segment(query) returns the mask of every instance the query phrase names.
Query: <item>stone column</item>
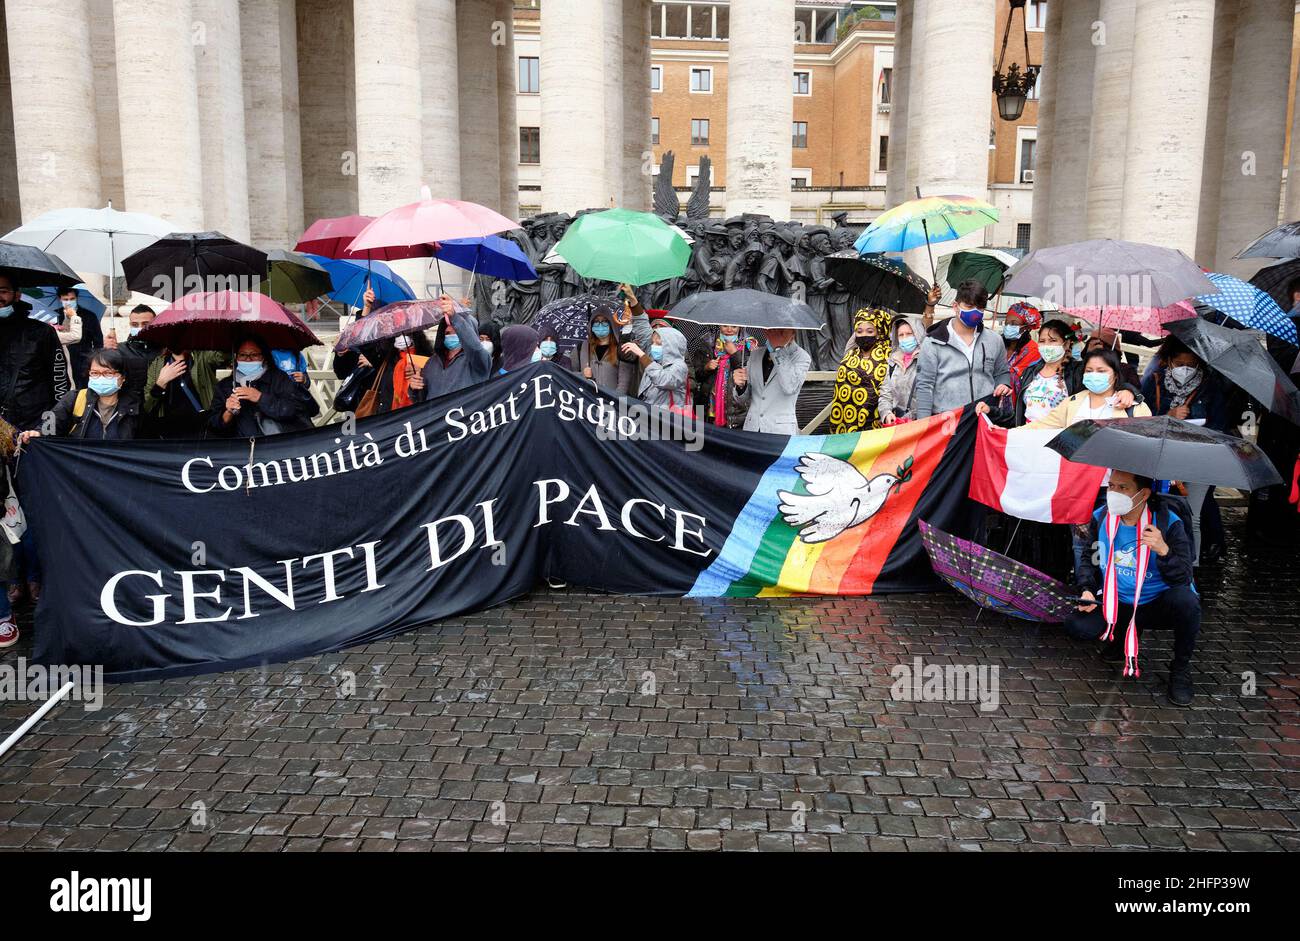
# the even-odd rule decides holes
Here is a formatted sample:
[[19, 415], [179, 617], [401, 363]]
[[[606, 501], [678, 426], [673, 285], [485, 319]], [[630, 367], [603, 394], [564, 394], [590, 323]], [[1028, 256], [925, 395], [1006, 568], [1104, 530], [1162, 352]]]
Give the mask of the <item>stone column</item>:
[[194, 19], [191, 0], [116, 0], [114, 16], [120, 127], [124, 175], [124, 191], [128, 210], [153, 214], [170, 221], [178, 231], [202, 230], [204, 224], [201, 145], [197, 81], [192, 35]]
[[418, 0], [354, 0], [354, 23], [358, 152], [358, 207], [362, 214], [377, 215], [420, 199], [423, 158], [422, 114]]
[[[914, 0], [913, 7], [909, 61], [908, 116], [904, 154], [906, 164], [901, 202], [915, 197], [922, 159], [919, 140], [921, 115], [925, 113], [924, 84], [922, 80], [924, 71], [920, 66], [924, 61], [925, 26], [930, 13], [934, 12], [934, 4], [942, 0]], [[918, 67], [914, 72], [910, 66], [912, 62], [918, 63]]]
[[110, 203], [120, 209], [125, 206], [115, 47], [113, 19], [113, 0], [89, 0], [91, 44], [90, 54], [93, 64], [99, 147], [99, 165], [101, 180], [101, 204]]
[[1121, 234], [1125, 239], [1180, 248], [1190, 255], [1195, 252], [1213, 43], [1214, 0], [1144, 0], [1138, 6], [1135, 19], [1131, 101], [1126, 149], [1126, 172]]
[[[418, 0], [421, 77], [422, 139], [422, 178], [434, 197], [459, 199], [462, 193], [460, 84], [459, 73], [460, 61], [457, 4], [454, 0]], [[483, 38], [477, 37], [476, 53], [482, 54]], [[477, 133], [477, 118], [470, 129]]]
[[1051, 195], [1056, 137], [1057, 90], [1059, 85], [1063, 13], [1061, 3], [1049, 3], [1045, 27], [1043, 59], [1043, 73], [1041, 82], [1036, 143], [1035, 174], [1031, 218], [1031, 248], [1047, 247], [1057, 243], [1052, 234]]
[[519, 138], [517, 112], [517, 61], [514, 43], [513, 22], [514, 0], [496, 0], [497, 18], [502, 25], [502, 42], [497, 51], [498, 129], [500, 176], [500, 212], [512, 220], [518, 220], [519, 210], [518, 166], [519, 162]]
[[621, 207], [623, 203], [624, 115], [624, 85], [623, 0], [604, 0], [603, 56], [604, 60], [604, 104], [606, 132], [604, 137], [606, 193], [597, 208]]
[[304, 227], [322, 218], [352, 215], [358, 213], [357, 176], [356, 102], [352, 0], [297, 0], [297, 31], [303, 208]]
[[651, 207], [651, 167], [653, 163], [650, 124], [652, 113], [652, 99], [649, 81], [651, 62], [651, 3], [647, 0], [624, 0], [623, 15], [623, 126], [622, 203], [627, 209], [647, 212]]
[[90, 56], [90, 19], [86, 0], [50, 4], [44, 0], [7, 0], [5, 25], [8, 43], [8, 64], [12, 93], [13, 138], [22, 218], [26, 222], [49, 210], [72, 206], [101, 206], [101, 196], [93, 68]]
[[[8, 49], [0, 49], [0, 230], [7, 232], [22, 223], [17, 162], [14, 137], [12, 84], [10, 75]], [[7, 34], [4, 4], [0, 3], [0, 30]]]
[[1050, 193], [1053, 237], [1058, 244], [1080, 241], [1086, 237], [1089, 164], [1095, 53], [1093, 26], [1099, 15], [1099, 0], [1075, 0], [1065, 5], [1059, 49], [1061, 74], [1067, 80], [1057, 83], [1054, 137], [1065, 145], [1055, 151], [1053, 163], [1053, 186]]
[[1092, 94], [1092, 108], [1087, 185], [1087, 213], [1086, 238], [1112, 238], [1119, 230], [1123, 188], [1130, 85], [1129, 78], [1132, 60], [1132, 31], [1137, 0], [1101, 0], [1097, 18], [1104, 30], [1101, 44], [1096, 47]]
[[1290, 147], [1286, 192], [1283, 215], [1285, 220], [1294, 220], [1300, 217], [1300, 80], [1295, 87], [1293, 106], [1291, 131], [1289, 139]]
[[1225, 131], [1228, 120], [1235, 45], [1235, 32], [1240, 0], [1216, 0], [1213, 50], [1210, 65], [1211, 88], [1220, 91], [1211, 95], [1207, 115], [1201, 185], [1195, 260], [1213, 269], [1217, 252], [1220, 197], [1224, 164]]
[[603, 50], [604, 0], [569, 0], [541, 4], [540, 98], [541, 114], [541, 210], [572, 212], [606, 204], [604, 136], [607, 132], [604, 120], [604, 57], [595, 50]]
[[1234, 260], [1232, 256], [1277, 223], [1285, 141], [1289, 69], [1277, 68], [1277, 63], [1290, 61], [1295, 6], [1293, 0], [1241, 0], [1236, 28], [1234, 60], [1226, 128], [1219, 213], [1216, 270], [1247, 279], [1265, 263], [1263, 259]]
[[732, 12], [728, 55], [727, 98], [726, 215], [763, 212], [780, 221], [790, 217], [793, 99], [791, 81], [794, 64], [794, 0], [751, 0]]
[[459, 66], [459, 82], [461, 195], [465, 199], [497, 210], [500, 200], [500, 160], [497, 57], [499, 47], [494, 44], [496, 15], [495, 6], [482, 0], [461, 0], [457, 5], [457, 22]]
[[291, 247], [304, 229], [302, 170], [302, 145], [299, 108], [299, 86], [295, 3], [291, 0], [240, 0], [244, 70], [245, 126], [249, 173], [249, 209], [253, 244], [263, 248]]
[[[922, 195], [961, 194], [988, 200], [989, 129], [994, 48], [995, 0], [943, 0], [942, 11], [932, 6], [926, 16], [921, 57], [913, 49], [913, 61], [926, 64], [917, 74], [925, 106], [909, 116], [909, 123], [917, 132], [908, 143], [919, 147], [918, 181]], [[943, 253], [984, 244], [985, 234], [982, 229], [958, 241], [943, 243]], [[929, 260], [926, 256], [923, 273], [928, 278]]]
[[891, 95], [889, 149], [887, 167], [886, 208], [892, 208], [907, 199], [907, 156], [908, 116], [911, 81], [910, 67], [913, 23], [913, 0], [900, 0], [897, 8], [893, 63], [893, 86]]
[[239, 6], [238, 0], [194, 0], [195, 21], [192, 29], [199, 99], [205, 228], [217, 230], [242, 242], [250, 238], [249, 204]]

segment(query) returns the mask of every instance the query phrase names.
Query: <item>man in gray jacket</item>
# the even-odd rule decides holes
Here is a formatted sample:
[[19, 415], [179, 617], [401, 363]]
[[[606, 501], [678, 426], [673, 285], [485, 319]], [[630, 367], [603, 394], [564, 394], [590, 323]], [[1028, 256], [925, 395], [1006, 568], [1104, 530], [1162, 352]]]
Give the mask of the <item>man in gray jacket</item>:
[[[744, 368], [734, 370], [732, 376], [737, 400], [748, 405], [748, 409], [743, 430], [768, 433], [795, 435], [799, 433], [795, 409], [798, 396], [812, 363], [810, 354], [794, 342], [794, 331], [769, 329], [767, 333], [767, 345], [762, 352], [754, 351]], [[756, 371], [751, 375], [748, 371], [751, 367]]]
[[959, 285], [954, 304], [956, 315], [933, 330], [922, 343], [918, 356], [918, 368], [914, 392], [916, 419], [923, 419], [983, 399], [991, 394], [997, 397], [1009, 395], [1011, 378], [1003, 340], [983, 325], [983, 309], [988, 299], [987, 291], [979, 281], [968, 280]]

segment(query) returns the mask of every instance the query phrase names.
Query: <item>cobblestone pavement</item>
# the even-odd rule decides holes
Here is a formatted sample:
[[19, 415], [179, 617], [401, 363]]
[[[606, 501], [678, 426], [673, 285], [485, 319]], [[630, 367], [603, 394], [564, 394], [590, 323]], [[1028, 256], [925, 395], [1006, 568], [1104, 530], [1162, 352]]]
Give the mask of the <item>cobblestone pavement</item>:
[[[393, 640], [268, 669], [110, 688], [102, 712], [64, 703], [0, 763], [0, 849], [391, 850], [657, 849], [730, 850], [1300, 849], [1300, 621], [1295, 594], [1300, 554], [1251, 553], [1235, 545], [1228, 564], [1202, 573], [1207, 602], [1194, 708], [1178, 710], [1163, 699], [1169, 639], [1162, 631], [1144, 637], [1143, 676], [1133, 681], [1051, 628], [984, 615], [950, 593], [872, 598], [697, 601], [541, 591], [512, 605], [435, 625]], [[890, 667], [927, 662], [999, 666], [999, 707], [985, 712], [974, 703], [895, 701]], [[29, 703], [0, 705], [0, 731], [7, 732], [33, 710]], [[1252, 696], [1242, 693], [1248, 670], [1258, 684]], [[349, 673], [355, 675], [356, 695], [343, 696]], [[5, 660], [31, 652], [27, 638]]]

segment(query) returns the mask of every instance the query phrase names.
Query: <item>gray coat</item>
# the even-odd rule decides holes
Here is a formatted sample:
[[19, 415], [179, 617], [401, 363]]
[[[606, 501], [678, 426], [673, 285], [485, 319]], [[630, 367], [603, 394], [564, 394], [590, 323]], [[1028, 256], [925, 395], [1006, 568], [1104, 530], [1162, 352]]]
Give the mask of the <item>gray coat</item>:
[[915, 382], [918, 372], [919, 346], [910, 359], [905, 362], [903, 353], [898, 346], [898, 326], [905, 322], [910, 326], [919, 344], [926, 335], [922, 319], [918, 316], [900, 315], [894, 319], [891, 325], [891, 352], [889, 356], [887, 376], [880, 388], [878, 410], [882, 420], [892, 410], [901, 408], [903, 418], [915, 418]]
[[663, 348], [662, 359], [644, 367], [637, 396], [648, 405], [666, 408], [673, 407], [690, 409], [692, 405], [687, 394], [687, 365], [685, 360], [687, 345], [686, 337], [673, 327], [662, 327], [655, 331], [651, 329], [648, 318], [644, 313], [633, 318], [632, 325], [638, 346], [648, 355], [651, 349], [653, 333], [658, 331]]
[[763, 350], [755, 350], [750, 356], [745, 367], [749, 384], [735, 393], [739, 402], [747, 404], [748, 409], [743, 430], [777, 434], [797, 435], [799, 430], [795, 409], [798, 396], [812, 363], [811, 355], [792, 340], [785, 346], [774, 351], [772, 371], [765, 379], [762, 368]]
[[926, 418], [979, 400], [991, 394], [998, 385], [1010, 385], [1011, 378], [1002, 337], [981, 325], [975, 333], [973, 357], [969, 360], [950, 329], [951, 321], [945, 321], [924, 339], [919, 351], [914, 394], [916, 418]]

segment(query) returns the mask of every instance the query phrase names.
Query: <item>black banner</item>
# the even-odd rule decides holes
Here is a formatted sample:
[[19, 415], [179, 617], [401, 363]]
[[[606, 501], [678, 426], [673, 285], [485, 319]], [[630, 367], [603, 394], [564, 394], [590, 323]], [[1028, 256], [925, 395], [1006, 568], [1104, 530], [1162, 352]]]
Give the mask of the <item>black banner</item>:
[[347, 425], [254, 440], [120, 443], [37, 438], [20, 460], [19, 488], [44, 568], [45, 592], [36, 616], [36, 659], [45, 664], [100, 663], [111, 681], [143, 680], [283, 661], [385, 638], [438, 619], [503, 603], [550, 575], [574, 586], [619, 593], [721, 595], [902, 591], [935, 585], [914, 522], [920, 517], [957, 534], [968, 533], [975, 512], [964, 498], [974, 439], [973, 415], [957, 413], [860, 435], [783, 437], [706, 427], [603, 391], [550, 364], [540, 364], [432, 402]]

